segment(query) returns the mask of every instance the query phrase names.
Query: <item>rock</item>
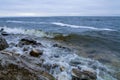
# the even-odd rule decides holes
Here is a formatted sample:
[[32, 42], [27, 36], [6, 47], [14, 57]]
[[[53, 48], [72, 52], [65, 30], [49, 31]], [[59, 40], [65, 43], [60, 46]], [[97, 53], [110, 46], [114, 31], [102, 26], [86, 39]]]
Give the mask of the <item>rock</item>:
[[46, 72], [42, 72], [41, 75], [45, 77], [46, 79], [47, 80], [56, 80], [52, 75]]
[[[0, 52], [0, 80], [56, 80], [52, 75], [47, 72], [42, 70], [40, 66], [38, 68], [38, 64], [37, 66], [36, 62], [39, 63], [40, 63], [39, 58], [32, 58], [26, 55], [26, 57], [22, 58], [24, 57], [20, 56], [19, 57], [15, 55], [13, 56], [9, 55], [6, 51], [4, 54], [4, 52]], [[8, 55], [6, 55], [7, 53]], [[27, 61], [28, 60], [30, 61]]]
[[49, 71], [48, 72], [52, 70], [50, 69], [54, 69], [60, 66], [58, 64], [54, 64], [46, 63], [47, 64], [43, 64], [43, 67], [47, 70], [45, 71]]
[[29, 49], [29, 47], [25, 47], [24, 46], [23, 51], [28, 51]]
[[64, 66], [60, 66], [60, 71], [64, 71], [65, 69], [65, 67]]
[[62, 46], [58, 44], [54, 44], [53, 47], [57, 47], [62, 49], [66, 49], [66, 50], [70, 51], [72, 50], [67, 47]]
[[54, 44], [53, 47], [63, 48], [67, 48], [65, 47], [64, 47], [58, 44]]
[[18, 42], [18, 46], [22, 47], [24, 45], [37, 45], [38, 46], [43, 44], [40, 43], [36, 43], [38, 42], [31, 38], [26, 38], [28, 37], [21, 39], [19, 43]]
[[38, 56], [43, 54], [43, 51], [35, 49], [34, 49], [30, 51], [30, 55], [34, 57], [38, 57]]
[[46, 63], [48, 64], [43, 64], [43, 67], [49, 72], [51, 70], [52, 66], [52, 64]]
[[97, 78], [96, 73], [94, 73], [90, 71], [85, 70], [81, 71], [78, 69], [72, 69], [72, 80], [96, 80]]
[[1, 36], [0, 37], [0, 50], [2, 50], [8, 48], [9, 46], [6, 40]]
[[9, 55], [12, 56], [13, 54], [13, 53], [5, 51], [0, 51], [1, 54]]
[[31, 38], [24, 38], [20, 40], [22, 41], [20, 42], [24, 42], [26, 45], [33, 44], [37, 44], [37, 42]]
[[79, 61], [81, 60], [71, 60], [70, 63], [70, 65], [75, 66], [80, 65], [78, 64], [82, 64], [83, 63]]
[[0, 32], [4, 31], [4, 28], [2, 28], [1, 27]]
[[5, 36], [10, 35], [8, 33], [4, 31], [4, 28], [1, 28], [0, 31], [1, 35]]
[[56, 58], [59, 58], [59, 55], [58, 54], [54, 54], [55, 59]]
[[2, 34], [0, 35], [6, 36], [10, 34], [4, 31], [0, 33]]
[[[28, 70], [24, 68], [20, 68], [19, 66], [13, 64], [9, 64], [7, 67], [6, 65], [4, 69], [4, 67], [0, 65], [0, 80], [39, 80], [39, 77], [33, 73], [32, 73]], [[43, 80], [43, 79], [42, 78], [42, 80]], [[45, 80], [45, 79], [44, 78], [44, 80]]]

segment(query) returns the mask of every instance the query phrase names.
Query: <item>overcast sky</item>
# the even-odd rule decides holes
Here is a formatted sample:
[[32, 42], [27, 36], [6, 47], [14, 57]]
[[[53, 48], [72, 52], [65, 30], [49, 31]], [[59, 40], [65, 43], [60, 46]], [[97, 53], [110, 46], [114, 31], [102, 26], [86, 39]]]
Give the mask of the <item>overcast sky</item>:
[[120, 16], [120, 0], [0, 0], [0, 16]]

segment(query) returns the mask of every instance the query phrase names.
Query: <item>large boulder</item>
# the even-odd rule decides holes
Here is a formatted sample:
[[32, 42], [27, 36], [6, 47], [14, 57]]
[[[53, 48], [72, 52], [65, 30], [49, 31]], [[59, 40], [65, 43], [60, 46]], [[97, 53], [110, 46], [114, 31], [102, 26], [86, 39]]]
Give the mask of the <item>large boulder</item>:
[[[7, 64], [9, 65], [5, 66], [5, 69], [3, 65], [2, 67], [0, 64], [0, 80], [39, 80], [39, 77], [33, 73], [32, 73], [28, 70], [24, 68], [20, 68], [19, 66], [12, 64]], [[47, 80], [45, 79], [40, 79], [43, 80]]]
[[49, 74], [47, 71], [43, 71], [45, 70], [38, 65], [42, 64], [41, 61], [41, 59], [40, 58], [36, 58], [30, 57], [26, 55], [20, 55], [22, 56], [16, 55], [14, 54], [16, 53], [12, 53], [5, 51], [0, 51], [0, 80], [56, 80], [53, 75]]
[[9, 46], [6, 40], [1, 36], [0, 37], [0, 50], [2, 50], [8, 48]]
[[73, 68], [75, 69], [72, 69], [72, 80], [96, 80], [97, 78], [97, 77], [96, 73], [92, 72], [93, 71], [83, 70], [82, 71], [78, 69]]

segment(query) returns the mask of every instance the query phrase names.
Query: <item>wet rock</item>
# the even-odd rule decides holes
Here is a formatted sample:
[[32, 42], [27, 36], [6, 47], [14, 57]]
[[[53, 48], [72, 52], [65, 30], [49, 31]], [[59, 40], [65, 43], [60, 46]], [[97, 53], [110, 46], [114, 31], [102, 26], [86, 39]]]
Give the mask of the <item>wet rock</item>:
[[58, 44], [54, 44], [53, 47], [63, 48], [67, 48], [65, 47], [64, 47]]
[[52, 67], [53, 69], [59, 66], [58, 64], [53, 64]]
[[42, 50], [34, 49], [32, 50], [31, 50], [29, 54], [34, 57], [37, 57], [43, 54], [43, 51]]
[[52, 75], [46, 72], [42, 72], [41, 75], [45, 77], [46, 79], [47, 80], [56, 80]]
[[64, 71], [65, 69], [65, 67], [64, 66], [60, 66], [60, 71]]
[[70, 50], [68, 51], [72, 50], [67, 47], [62, 46], [58, 44], [54, 44], [53, 47], [57, 47], [63, 49]]
[[94, 73], [90, 71], [85, 70], [81, 71], [78, 69], [72, 69], [72, 80], [96, 80], [97, 78], [96, 73]]
[[31, 38], [24, 38], [22, 39], [21, 39], [17, 46], [23, 47], [21, 46], [25, 45], [29, 45], [38, 46], [43, 45], [41, 43], [37, 43], [37, 41]]
[[[42, 70], [39, 65], [39, 67], [37, 67], [38, 65], [37, 66], [36, 62], [39, 63], [39, 59], [39, 58], [24, 57], [24, 59], [21, 55], [21, 57], [14, 55], [15, 56], [11, 55], [6, 55], [6, 53], [4, 53], [0, 52], [0, 80], [56, 80], [52, 75], [47, 72]], [[29, 59], [29, 61], [25, 60], [28, 59]], [[38, 61], [36, 61], [37, 59]]]
[[1, 36], [0, 37], [0, 50], [2, 50], [8, 48], [9, 46], [6, 40]]
[[[5, 66], [0, 66], [0, 80], [39, 80], [39, 77], [33, 73], [32, 73], [26, 69], [25, 68], [21, 68], [18, 66], [14, 64], [10, 64], [8, 65], [4, 67]], [[42, 80], [43, 80], [43, 79], [42, 78]]]
[[10, 34], [4, 31], [0, 33], [2, 34], [0, 35], [6, 36]]
[[0, 32], [4, 31], [4, 28], [2, 28], [1, 27]]
[[59, 55], [58, 54], [54, 54], [55, 59], [56, 58], [59, 58]]
[[48, 64], [43, 64], [43, 67], [49, 72], [51, 70], [52, 66], [51, 64], [47, 63]]
[[54, 64], [46, 63], [47, 64], [43, 64], [43, 66], [46, 70], [47, 71], [49, 72], [51, 69], [54, 69], [60, 66], [58, 64]]
[[71, 60], [70, 63], [70, 65], [75, 66], [80, 65], [78, 64], [83, 64], [79, 61], [81, 60]]
[[34, 40], [30, 38], [24, 38], [20, 40], [19, 44], [22, 45], [26, 45], [34, 44], [38, 43]]
[[29, 49], [29, 47], [25, 47], [24, 46], [23, 51], [28, 51]]
[[5, 51], [0, 51], [0, 54], [3, 54], [12, 56], [13, 54], [13, 53]]
[[6, 32], [5, 32], [3, 27], [2, 29], [1, 27], [0, 32], [0, 34], [4, 36], [6, 36], [10, 34]]
[[101, 58], [99, 58], [98, 61], [105, 63], [111, 63], [111, 61], [110, 60], [106, 58], [107, 59]]

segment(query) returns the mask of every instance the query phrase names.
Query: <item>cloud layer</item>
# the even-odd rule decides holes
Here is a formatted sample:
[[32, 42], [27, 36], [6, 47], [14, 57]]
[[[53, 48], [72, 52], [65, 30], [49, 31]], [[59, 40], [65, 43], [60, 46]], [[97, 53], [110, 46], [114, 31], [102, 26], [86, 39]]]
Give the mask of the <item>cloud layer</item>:
[[120, 0], [0, 0], [0, 16], [120, 16]]

